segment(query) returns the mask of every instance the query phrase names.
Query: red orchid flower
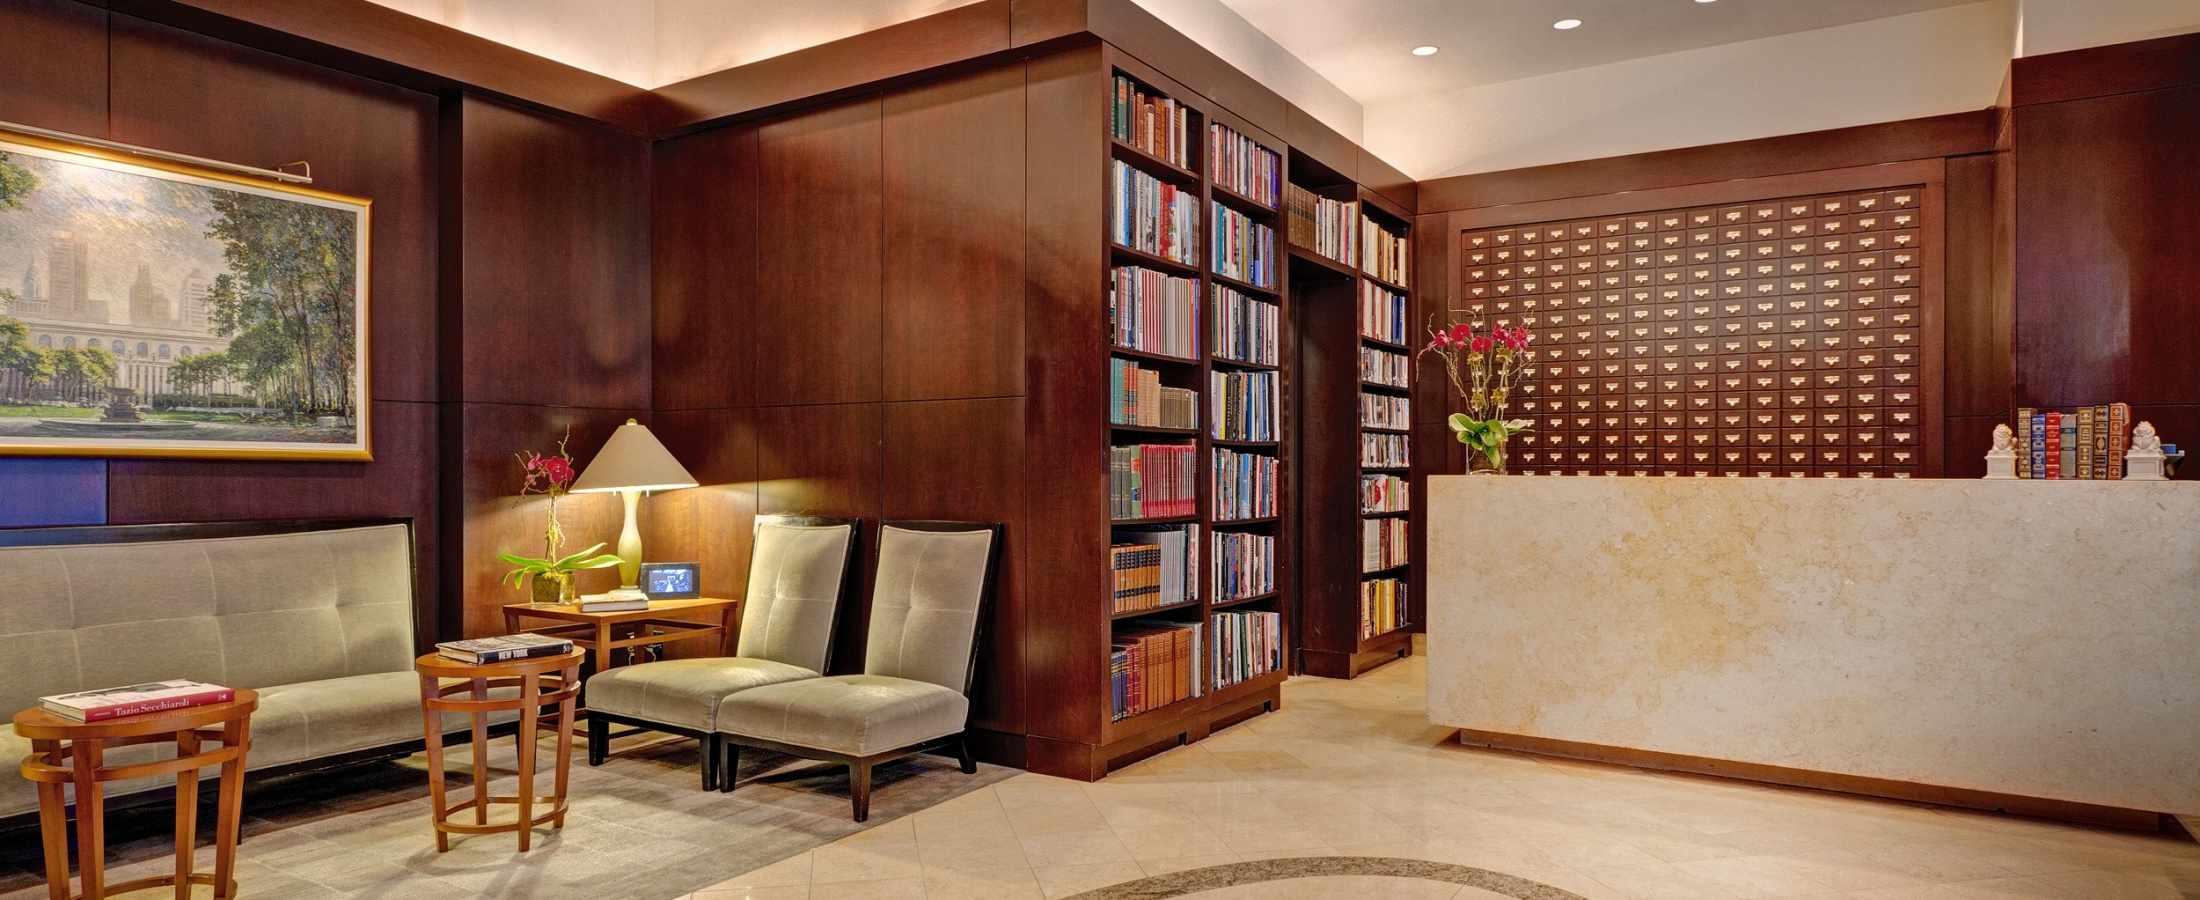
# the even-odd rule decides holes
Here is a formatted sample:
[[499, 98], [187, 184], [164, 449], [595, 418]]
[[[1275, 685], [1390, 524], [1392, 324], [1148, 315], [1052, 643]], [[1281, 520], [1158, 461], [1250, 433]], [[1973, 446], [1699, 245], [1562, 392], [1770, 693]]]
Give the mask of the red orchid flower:
[[1450, 347], [1453, 343], [1448, 332], [1442, 331], [1432, 331], [1432, 337], [1426, 349], [1433, 351], [1441, 351]]
[[1469, 347], [1473, 352], [1482, 353], [1489, 352], [1493, 346], [1493, 341], [1491, 337], [1487, 335], [1476, 335], [1471, 340]]
[[1466, 344], [1474, 337], [1473, 324], [1461, 322], [1454, 325], [1450, 331], [1450, 337], [1453, 343]]
[[539, 460], [540, 469], [552, 484], [562, 487], [571, 483], [575, 476], [573, 469], [569, 461], [560, 457], [544, 457]]

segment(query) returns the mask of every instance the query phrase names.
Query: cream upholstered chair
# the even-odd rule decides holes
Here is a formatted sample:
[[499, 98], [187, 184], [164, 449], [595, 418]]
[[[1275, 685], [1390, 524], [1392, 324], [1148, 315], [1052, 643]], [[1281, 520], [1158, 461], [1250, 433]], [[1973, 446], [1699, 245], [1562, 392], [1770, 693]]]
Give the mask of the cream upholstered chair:
[[590, 765], [600, 765], [607, 756], [611, 725], [615, 723], [698, 738], [704, 745], [702, 776], [704, 790], [716, 787], [719, 780], [717, 718], [724, 699], [743, 691], [772, 684], [818, 678], [827, 668], [837, 609], [852, 582], [860, 519], [764, 515], [756, 520], [748, 583], [735, 656], [660, 661], [615, 668], [593, 675], [586, 684]]
[[936, 747], [953, 745], [964, 773], [976, 772], [966, 735], [980, 626], [989, 606], [1000, 549], [1000, 524], [944, 522], [886, 522], [880, 529], [864, 674], [835, 676], [756, 688], [730, 697], [719, 708], [716, 728], [725, 737], [722, 790], [731, 790], [740, 745], [847, 764], [855, 821], [867, 820], [873, 766]]

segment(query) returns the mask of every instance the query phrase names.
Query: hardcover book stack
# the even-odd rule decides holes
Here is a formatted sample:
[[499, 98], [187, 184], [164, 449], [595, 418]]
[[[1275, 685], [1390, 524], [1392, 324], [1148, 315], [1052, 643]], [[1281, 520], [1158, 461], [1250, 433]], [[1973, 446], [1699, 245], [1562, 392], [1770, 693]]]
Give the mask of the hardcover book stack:
[[2125, 453], [2129, 450], [2130, 432], [2133, 424], [2129, 405], [2119, 402], [2064, 410], [2040, 410], [2028, 407], [2017, 409], [2015, 444], [2018, 478], [2042, 480], [2116, 480], [2124, 478]]
[[1360, 350], [1361, 368], [1361, 379], [1366, 382], [1400, 388], [1409, 387], [1410, 358], [1404, 354], [1378, 348], [1362, 346]]
[[1408, 586], [1403, 580], [1392, 578], [1367, 580], [1361, 584], [1361, 635], [1363, 639], [1390, 632], [1409, 624]]
[[1121, 614], [1174, 606], [1197, 601], [1199, 594], [1199, 525], [1118, 530], [1118, 542], [1109, 548], [1110, 566], [1113, 584], [1112, 613]]
[[1407, 479], [1389, 474], [1364, 474], [1360, 477], [1362, 482], [1361, 501], [1362, 512], [1368, 513], [1407, 512], [1410, 494]]
[[1375, 518], [1362, 521], [1362, 572], [1374, 572], [1405, 564], [1407, 560], [1408, 542], [1407, 520], [1394, 518]]
[[1179, 357], [1192, 357], [1198, 354], [1196, 315], [1197, 280], [1172, 276], [1141, 267], [1126, 266], [1113, 269], [1108, 297], [1108, 308], [1112, 339], [1117, 347]]
[[1213, 450], [1213, 518], [1218, 521], [1274, 517], [1277, 513], [1277, 489], [1281, 463], [1276, 457], [1253, 453], [1242, 453], [1219, 447]]
[[1275, 589], [1275, 540], [1273, 536], [1241, 532], [1215, 532], [1214, 537], [1213, 597], [1218, 604], [1269, 593]]
[[1169, 97], [1148, 93], [1142, 85], [1120, 75], [1115, 77], [1113, 101], [1111, 105], [1111, 137], [1181, 168], [1189, 168], [1188, 135], [1190, 130], [1188, 110]]
[[1362, 281], [1360, 294], [1361, 336], [1396, 344], [1406, 345], [1411, 343], [1407, 297], [1370, 282]]
[[437, 652], [444, 657], [472, 664], [482, 664], [537, 657], [559, 655], [570, 652], [574, 647], [570, 640], [529, 633], [437, 643]]
[[1188, 444], [1141, 444], [1111, 447], [1110, 486], [1110, 511], [1114, 519], [1134, 519], [1196, 515], [1196, 447]]
[[1281, 187], [1281, 167], [1278, 155], [1232, 129], [1220, 124], [1211, 124], [1208, 172], [1215, 182], [1225, 188], [1263, 205], [1273, 207], [1278, 204]]
[[1410, 246], [1406, 239], [1383, 228], [1363, 215], [1362, 222], [1364, 262], [1363, 270], [1374, 277], [1398, 286], [1409, 286]]
[[166, 680], [40, 697], [41, 709], [57, 716], [79, 722], [97, 722], [124, 717], [230, 702], [234, 699], [234, 690], [227, 687], [188, 680]]
[[1411, 425], [1410, 402], [1406, 397], [1362, 392], [1360, 396], [1361, 418], [1361, 427], [1399, 430], [1409, 429]]
[[1272, 612], [1221, 612], [1213, 615], [1214, 633], [1213, 667], [1217, 689], [1246, 681], [1281, 667], [1282, 653], [1281, 616]]
[[1214, 309], [1213, 352], [1219, 357], [1240, 362], [1277, 366], [1280, 358], [1280, 314], [1276, 304], [1251, 297], [1225, 285], [1215, 285]]
[[1202, 626], [1195, 624], [1137, 621], [1115, 633], [1111, 654], [1112, 718], [1117, 721], [1202, 695]]
[[1362, 448], [1362, 466], [1369, 468], [1406, 468], [1410, 466], [1409, 436], [1401, 434], [1363, 434], [1361, 438]]
[[1113, 161], [1111, 238], [1116, 244], [1190, 266], [1197, 266], [1198, 192], [1183, 191], [1121, 161]]
[[1110, 358], [1110, 420], [1112, 424], [1148, 427], [1190, 429], [1197, 427], [1198, 395], [1194, 390], [1162, 386], [1159, 371], [1141, 367], [1133, 361]]
[[1290, 185], [1286, 191], [1288, 237], [1292, 244], [1311, 250], [1321, 256], [1348, 266], [1355, 265], [1357, 261], [1357, 235], [1352, 223], [1358, 219], [1356, 202], [1337, 200], [1321, 196], [1296, 185]]
[[1262, 287], [1273, 287], [1276, 283], [1276, 254], [1273, 230], [1242, 213], [1219, 204], [1213, 204], [1213, 271], [1219, 275]]
[[1276, 440], [1278, 409], [1277, 373], [1268, 371], [1250, 372], [1216, 370], [1210, 373], [1211, 437], [1220, 440], [1253, 441], [1263, 442]]

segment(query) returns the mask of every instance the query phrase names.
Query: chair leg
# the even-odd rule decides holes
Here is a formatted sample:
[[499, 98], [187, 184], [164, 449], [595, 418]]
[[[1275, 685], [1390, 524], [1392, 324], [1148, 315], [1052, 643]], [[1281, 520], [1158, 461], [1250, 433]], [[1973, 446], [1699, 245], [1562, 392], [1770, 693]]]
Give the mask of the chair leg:
[[588, 764], [592, 767], [601, 766], [607, 758], [610, 726], [609, 720], [592, 714], [588, 720]]
[[740, 756], [740, 745], [721, 734], [719, 736], [722, 755], [720, 766], [720, 792], [730, 793], [735, 790], [737, 773]]
[[849, 762], [850, 787], [854, 821], [860, 823], [868, 820], [871, 788], [871, 762], [858, 760]]
[[702, 790], [707, 792], [717, 790], [719, 785], [720, 736], [714, 733], [700, 739], [700, 743]]
[[955, 744], [961, 771], [966, 774], [975, 774], [977, 770], [975, 759], [970, 747], [969, 737], [966, 733], [957, 737]]

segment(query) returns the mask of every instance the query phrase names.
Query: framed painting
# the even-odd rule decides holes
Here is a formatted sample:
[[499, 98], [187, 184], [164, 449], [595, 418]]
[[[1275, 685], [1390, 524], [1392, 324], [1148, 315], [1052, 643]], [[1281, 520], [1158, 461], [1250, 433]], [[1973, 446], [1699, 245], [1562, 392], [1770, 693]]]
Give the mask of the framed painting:
[[0, 455], [371, 460], [368, 361], [370, 201], [0, 129]]

